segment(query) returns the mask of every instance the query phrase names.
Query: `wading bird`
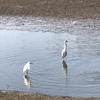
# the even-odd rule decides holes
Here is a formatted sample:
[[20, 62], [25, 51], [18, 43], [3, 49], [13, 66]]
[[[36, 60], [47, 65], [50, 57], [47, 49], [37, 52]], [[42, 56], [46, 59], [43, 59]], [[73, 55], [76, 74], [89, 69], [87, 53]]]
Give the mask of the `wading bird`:
[[66, 42], [69, 42], [67, 41], [68, 40], [64, 41], [64, 47], [61, 53], [62, 58], [64, 59], [66, 57], [67, 53], [67, 47]]
[[24, 73], [25, 71], [27, 75], [28, 73], [28, 72], [30, 69], [30, 64], [34, 64], [30, 62], [27, 62], [24, 67], [23, 70]]

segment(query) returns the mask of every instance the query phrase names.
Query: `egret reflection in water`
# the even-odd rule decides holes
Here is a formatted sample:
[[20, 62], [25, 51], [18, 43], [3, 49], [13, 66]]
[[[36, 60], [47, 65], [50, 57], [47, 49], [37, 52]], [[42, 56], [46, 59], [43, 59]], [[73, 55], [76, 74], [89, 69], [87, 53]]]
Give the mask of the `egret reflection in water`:
[[31, 85], [31, 81], [29, 76], [27, 75], [25, 75], [23, 76], [25, 85], [29, 87], [30, 89]]
[[63, 59], [62, 63], [62, 67], [63, 71], [67, 77], [68, 71], [67, 67], [68, 69], [68, 67], [65, 61]]

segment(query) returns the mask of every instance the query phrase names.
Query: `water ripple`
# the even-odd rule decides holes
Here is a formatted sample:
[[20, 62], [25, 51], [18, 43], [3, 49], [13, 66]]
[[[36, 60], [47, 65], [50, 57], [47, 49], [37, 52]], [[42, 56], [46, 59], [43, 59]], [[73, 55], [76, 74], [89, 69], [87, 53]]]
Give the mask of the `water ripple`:
[[[100, 67], [99, 69], [100, 61], [100, 49], [99, 51], [100, 46], [100, 42], [99, 27], [100, 29], [99, 19], [91, 20], [93, 19], [81, 19], [77, 20], [73, 19], [57, 19], [34, 17], [18, 17], [20, 16], [13, 17], [7, 16], [9, 17], [4, 17], [0, 16], [0, 43], [3, 45], [0, 45], [0, 53], [1, 51], [0, 60], [0, 74], [1, 78], [0, 83], [0, 89], [7, 89], [24, 91], [33, 92], [39, 92], [51, 95], [66, 95], [78, 97], [95, 96], [99, 97], [99, 93], [100, 91], [98, 88], [100, 81], [100, 77], [99, 79], [100, 73]], [[65, 63], [61, 57], [61, 51], [63, 48], [63, 41], [67, 39], [68, 40], [67, 47], [68, 56], [65, 59]], [[27, 79], [22, 71], [25, 64], [25, 63], [29, 61], [33, 62], [33, 65], [31, 65], [31, 69], [27, 78]]]

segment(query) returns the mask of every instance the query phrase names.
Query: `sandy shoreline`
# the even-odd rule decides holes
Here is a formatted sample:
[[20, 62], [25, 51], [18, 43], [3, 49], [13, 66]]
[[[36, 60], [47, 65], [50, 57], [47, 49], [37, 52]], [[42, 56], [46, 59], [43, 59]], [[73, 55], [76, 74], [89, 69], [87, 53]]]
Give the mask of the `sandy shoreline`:
[[0, 3], [0, 15], [12, 15], [16, 16], [14, 15], [27, 16], [36, 16], [49, 17], [47, 16], [51, 17], [68, 18], [80, 17], [85, 18], [96, 18], [100, 16], [100, 0], [1, 0]]
[[77, 98], [66, 96], [51, 96], [43, 94], [37, 93], [31, 93], [23, 92], [8, 90], [1, 90], [0, 93], [0, 100], [100, 100], [100, 98], [92, 98], [94, 97], [86, 98]]
[[[82, 17], [83, 18], [94, 18], [92, 19], [99, 18], [100, 16], [100, 0], [0, 0], [0, 15], [7, 15], [16, 16], [16, 15], [23, 16], [32, 16], [51, 17], [68, 18]], [[14, 91], [6, 90], [1, 90], [0, 93], [0, 100], [100, 100], [100, 98], [93, 98], [93, 95], [92, 98], [76, 98], [65, 96], [50, 96], [38, 93], [30, 93]]]

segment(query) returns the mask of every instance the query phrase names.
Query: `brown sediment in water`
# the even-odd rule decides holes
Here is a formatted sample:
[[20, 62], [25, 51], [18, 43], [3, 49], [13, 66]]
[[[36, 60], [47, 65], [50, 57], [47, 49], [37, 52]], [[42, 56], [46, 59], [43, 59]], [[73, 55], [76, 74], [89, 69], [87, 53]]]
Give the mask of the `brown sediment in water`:
[[68, 18], [78, 17], [89, 18], [94, 18], [99, 17], [100, 11], [100, 0], [0, 0], [0, 15], [17, 15], [34, 16], [51, 17]]

